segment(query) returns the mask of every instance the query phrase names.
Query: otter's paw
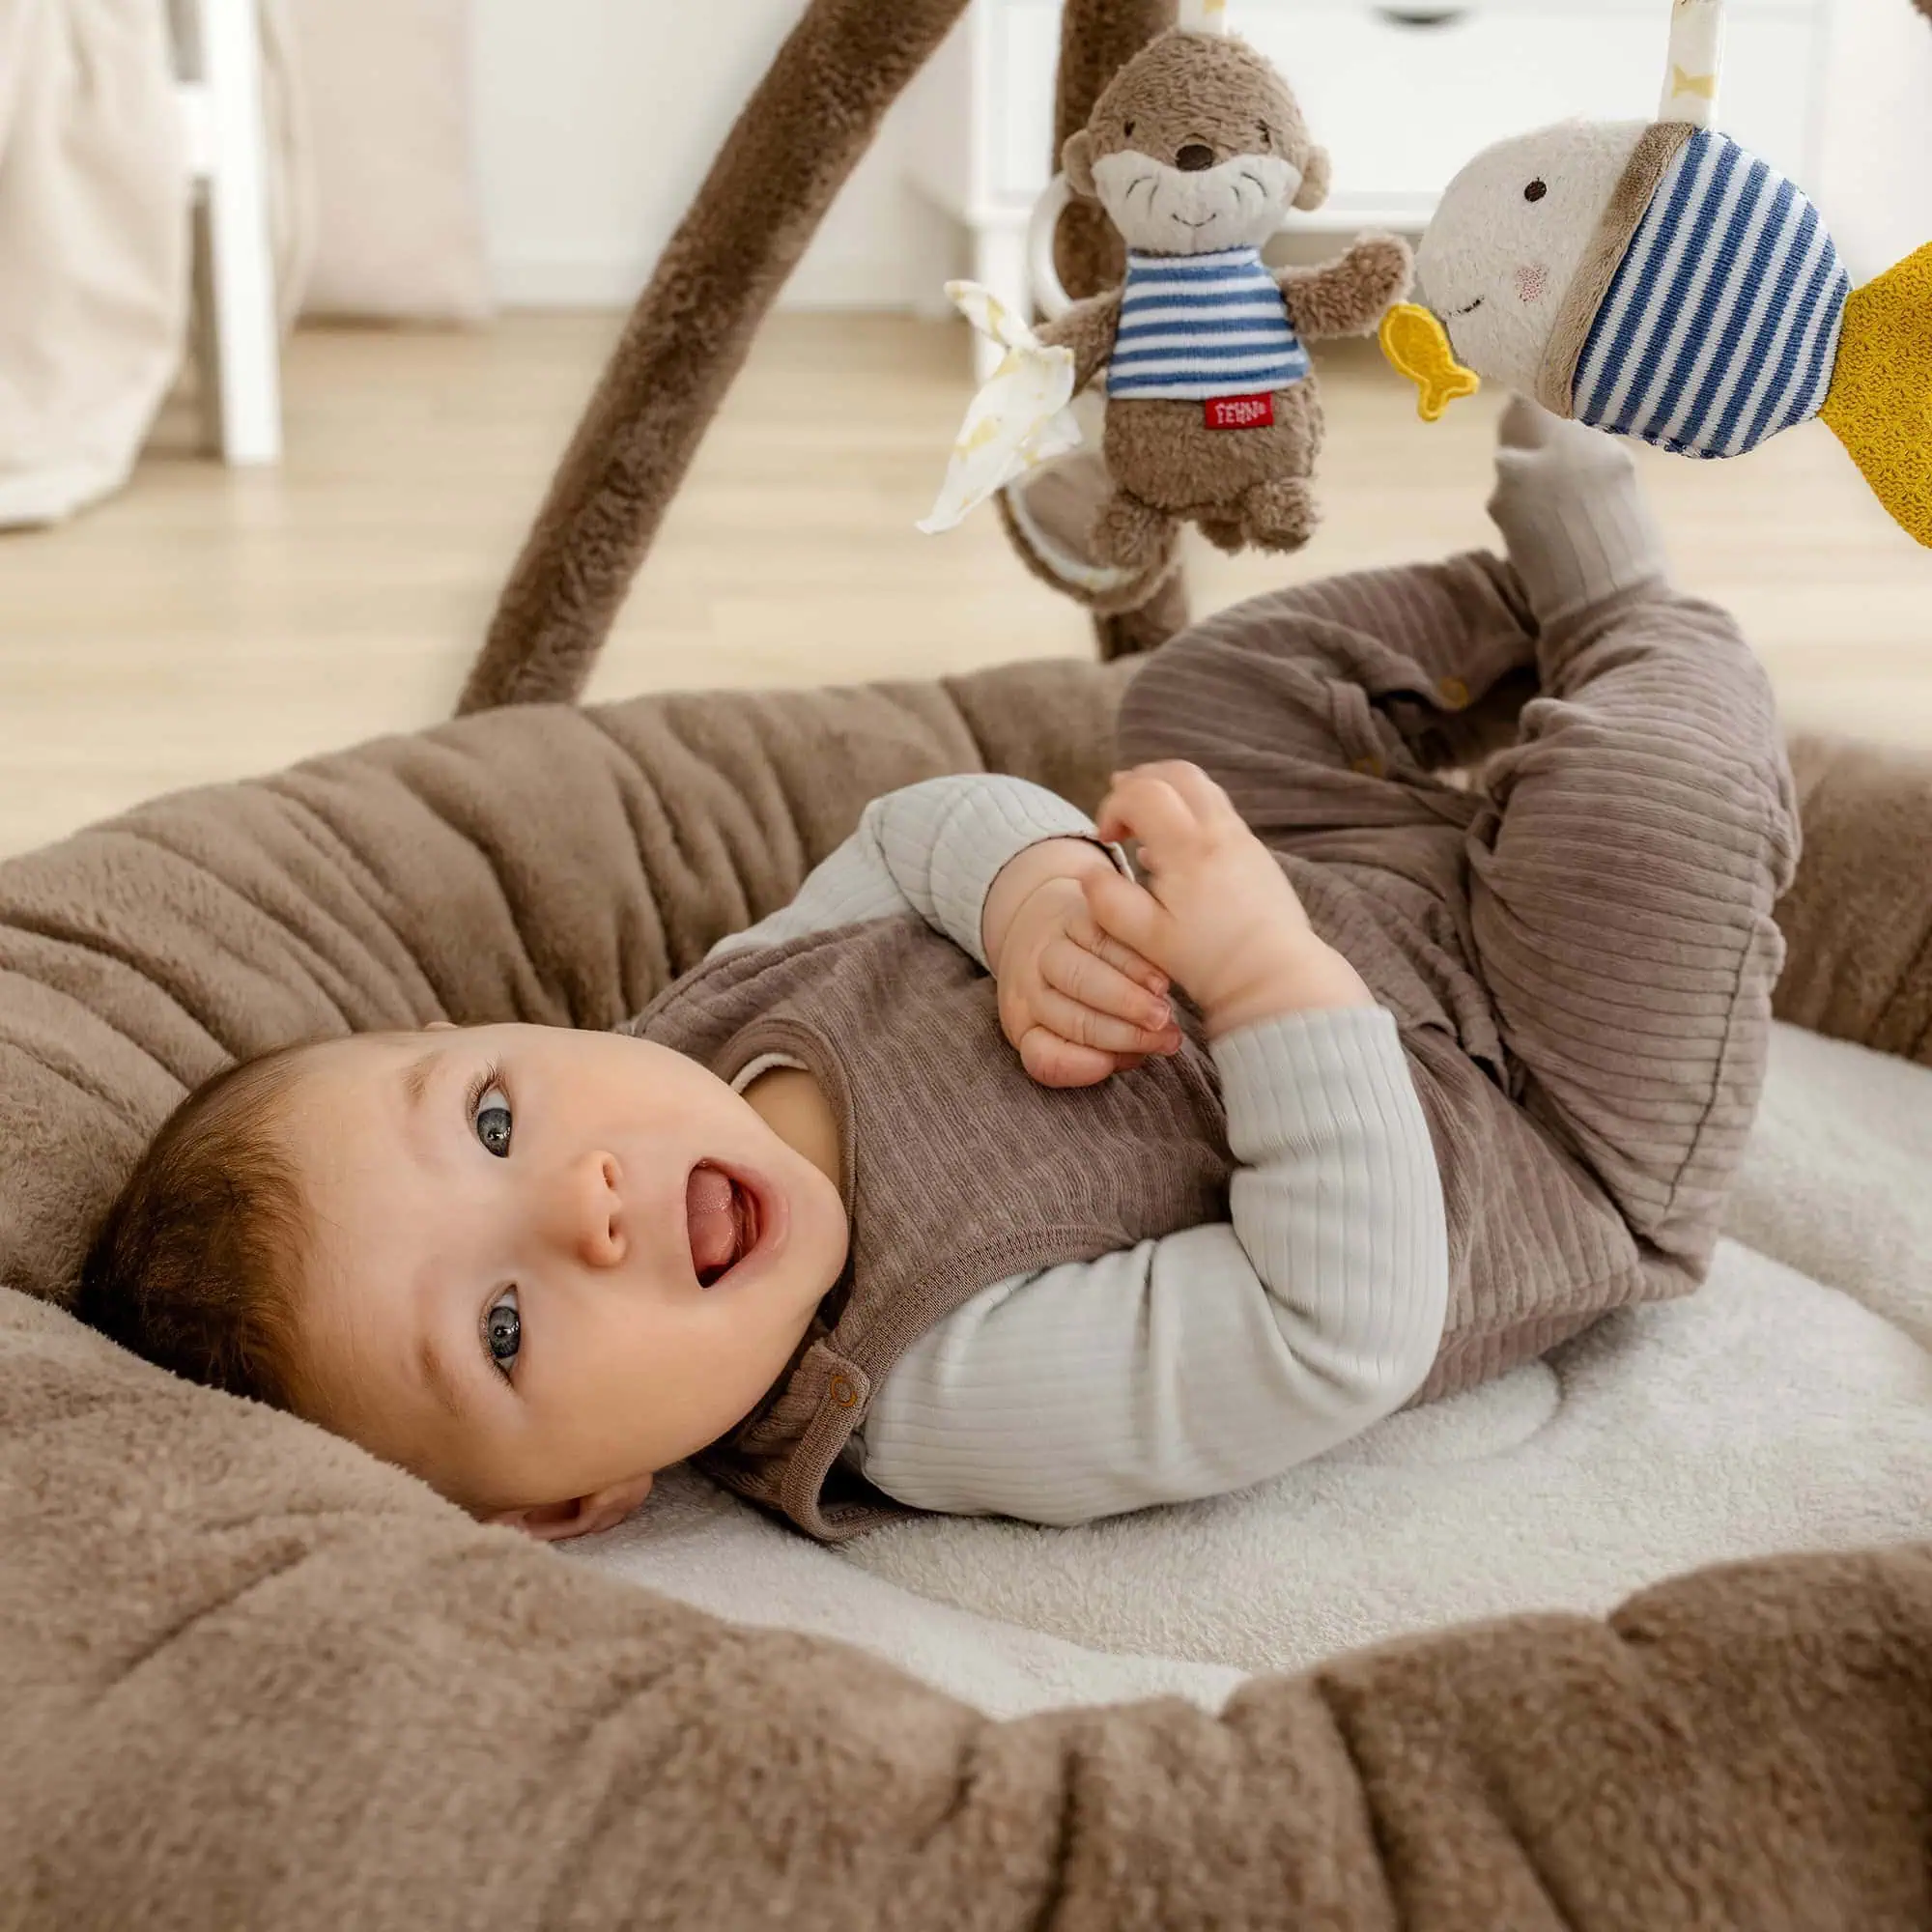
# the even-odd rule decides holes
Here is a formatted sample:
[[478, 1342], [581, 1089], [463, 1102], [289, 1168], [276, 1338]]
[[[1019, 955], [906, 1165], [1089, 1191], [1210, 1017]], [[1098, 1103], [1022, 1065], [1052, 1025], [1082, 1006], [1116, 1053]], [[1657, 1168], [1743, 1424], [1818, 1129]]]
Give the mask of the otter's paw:
[[1413, 256], [1407, 243], [1395, 236], [1372, 235], [1364, 237], [1349, 249], [1346, 258], [1355, 271], [1370, 325], [1378, 323], [1386, 310], [1408, 296], [1413, 276]]
[[1319, 512], [1308, 485], [1299, 479], [1286, 479], [1258, 485], [1244, 497], [1241, 508], [1242, 530], [1250, 546], [1277, 553], [1292, 553], [1305, 546], [1319, 523]]
[[1096, 515], [1090, 547], [1096, 560], [1125, 570], [1141, 571], [1160, 561], [1174, 537], [1173, 520], [1144, 501], [1124, 492], [1117, 492]]
[[1197, 517], [1196, 526], [1208, 542], [1218, 549], [1231, 554], [1237, 554], [1247, 547], [1248, 542], [1239, 514], [1230, 516]]

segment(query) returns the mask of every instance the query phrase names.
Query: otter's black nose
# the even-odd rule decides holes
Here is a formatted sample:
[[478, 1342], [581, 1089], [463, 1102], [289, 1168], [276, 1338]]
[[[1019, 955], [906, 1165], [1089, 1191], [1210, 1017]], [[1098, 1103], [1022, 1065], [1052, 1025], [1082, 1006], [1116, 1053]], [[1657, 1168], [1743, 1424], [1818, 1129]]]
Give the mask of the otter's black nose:
[[1203, 143], [1191, 143], [1181, 147], [1177, 154], [1177, 165], [1181, 171], [1194, 172], [1208, 170], [1213, 164], [1213, 151]]

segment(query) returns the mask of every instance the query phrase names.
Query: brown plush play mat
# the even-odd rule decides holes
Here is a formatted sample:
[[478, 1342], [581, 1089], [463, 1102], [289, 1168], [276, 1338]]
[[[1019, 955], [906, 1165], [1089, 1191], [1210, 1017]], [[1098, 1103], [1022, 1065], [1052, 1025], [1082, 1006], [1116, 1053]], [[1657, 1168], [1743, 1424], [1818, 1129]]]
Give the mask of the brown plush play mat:
[[[908, 1524], [833, 1554], [682, 1476], [603, 1547], [567, 1557], [475, 1524], [415, 1482], [303, 1424], [166, 1378], [63, 1314], [89, 1225], [185, 1085], [289, 1037], [448, 1018], [612, 1025], [716, 940], [785, 900], [879, 791], [949, 770], [1006, 769], [1094, 804], [1130, 664], [1041, 663], [948, 681], [834, 692], [649, 698], [583, 711], [571, 701], [749, 335], [884, 110], [964, 0], [816, 0], [785, 49], [640, 304], [512, 582], [457, 722], [256, 781], [167, 799], [0, 867], [0, 1054], [10, 1130], [0, 1148], [0, 1925], [45, 1927], [1099, 1928], [1897, 1928], [1932, 1925], [1932, 759], [1800, 738], [1805, 861], [1780, 915], [1791, 948], [1766, 1117], [1712, 1287], [1685, 1304], [1623, 1318], [1477, 1396], [1401, 1417], [1344, 1456], [1246, 1496], [1059, 1534], [969, 1520]], [[1167, 19], [1159, 0], [1076, 0], [1067, 8], [1061, 119], [1077, 121], [1119, 61]], [[1173, 585], [1153, 607], [1105, 623], [1107, 656], [1153, 643], [1182, 613]], [[1068, 230], [1065, 278], [1097, 267], [1098, 239]]]

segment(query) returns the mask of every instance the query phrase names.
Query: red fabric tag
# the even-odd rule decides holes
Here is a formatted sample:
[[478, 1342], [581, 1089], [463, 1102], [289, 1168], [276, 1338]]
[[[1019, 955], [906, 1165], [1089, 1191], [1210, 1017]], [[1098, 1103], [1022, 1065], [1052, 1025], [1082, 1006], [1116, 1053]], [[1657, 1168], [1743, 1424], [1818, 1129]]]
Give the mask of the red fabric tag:
[[1275, 421], [1272, 391], [1259, 394], [1208, 399], [1205, 404], [1207, 427], [1211, 430], [1238, 430], [1273, 426]]

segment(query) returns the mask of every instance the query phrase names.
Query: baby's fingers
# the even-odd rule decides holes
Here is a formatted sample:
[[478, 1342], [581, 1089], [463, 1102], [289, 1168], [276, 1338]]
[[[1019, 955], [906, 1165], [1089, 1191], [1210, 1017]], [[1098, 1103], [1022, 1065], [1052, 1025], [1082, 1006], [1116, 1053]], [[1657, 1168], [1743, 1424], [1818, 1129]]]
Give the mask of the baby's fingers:
[[1119, 1056], [1068, 1040], [1044, 1026], [1035, 1025], [1023, 1034], [1017, 1044], [1022, 1065], [1036, 1083], [1052, 1088], [1073, 1088], [1094, 1086], [1108, 1078], [1123, 1064]]
[[1170, 977], [1171, 916], [1144, 887], [1116, 872], [1091, 872], [1081, 879], [1088, 911], [1104, 932], [1130, 948]]
[[[1048, 945], [1040, 958], [1040, 971], [1046, 986], [1083, 1006], [1151, 1030], [1165, 1027], [1171, 1015], [1163, 978], [1129, 949], [1102, 934], [1097, 926], [1084, 920]], [[1110, 962], [1098, 949], [1110, 948], [1116, 956], [1135, 961], [1162, 989], [1157, 993]]]
[[1114, 843], [1132, 838], [1143, 845], [1182, 836], [1192, 827], [1193, 814], [1177, 790], [1163, 780], [1140, 771], [1117, 776], [1096, 815], [1096, 830], [1101, 839]]
[[1118, 1018], [1109, 1012], [1071, 999], [1045, 983], [1032, 996], [1033, 1018], [1068, 1041], [1115, 1055], [1167, 1053], [1179, 1050], [1181, 1037], [1168, 1018], [1153, 1026], [1145, 1026], [1134, 1019]]
[[1172, 981], [1167, 974], [1133, 949], [1100, 928], [1091, 916], [1075, 916], [1067, 922], [1066, 934], [1076, 944], [1150, 993], [1156, 1000], [1165, 999]]
[[1132, 836], [1144, 846], [1198, 836], [1236, 815], [1226, 791], [1197, 765], [1179, 759], [1147, 764], [1113, 776], [1112, 784], [1098, 815], [1096, 827], [1101, 838], [1110, 841]]

